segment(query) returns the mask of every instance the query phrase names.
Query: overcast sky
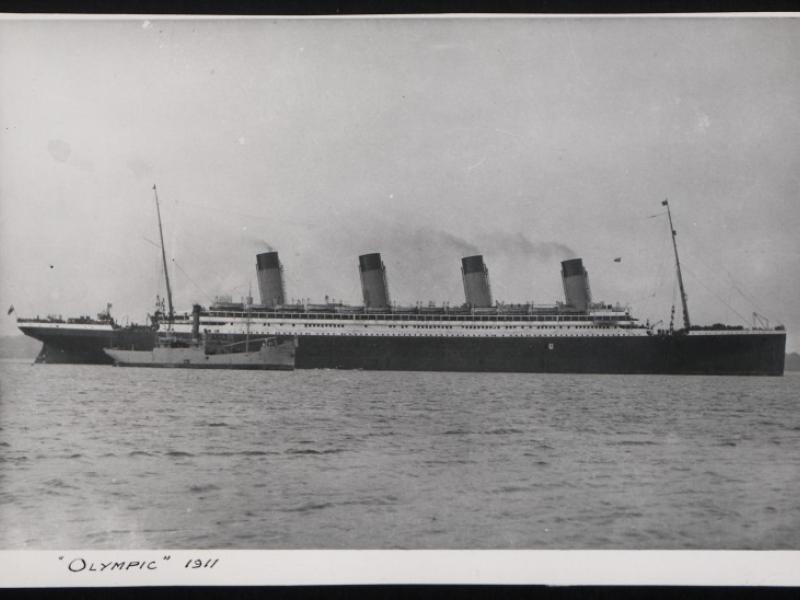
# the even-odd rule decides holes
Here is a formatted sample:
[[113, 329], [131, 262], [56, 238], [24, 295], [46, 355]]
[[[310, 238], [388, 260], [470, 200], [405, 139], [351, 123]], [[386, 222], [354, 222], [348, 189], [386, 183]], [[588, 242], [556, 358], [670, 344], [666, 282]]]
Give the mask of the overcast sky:
[[0, 334], [15, 333], [14, 317], [4, 313], [12, 303], [20, 316], [94, 314], [110, 301], [117, 319], [142, 322], [163, 287], [152, 185], [158, 183], [177, 306], [184, 308], [219, 294], [256, 295], [255, 254], [272, 246], [281, 253], [290, 298], [361, 300], [356, 256], [380, 250], [386, 265], [393, 301], [463, 303], [460, 257], [483, 252], [496, 300], [550, 302], [562, 297], [559, 260], [583, 257], [595, 299], [628, 304], [641, 319], [668, 320], [676, 289], [672, 251], [661, 201], [671, 199], [693, 322], [751, 323], [753, 310], [788, 326], [788, 350], [800, 351], [800, 68], [800, 20], [794, 18], [412, 19], [290, 19], [0, 21]]

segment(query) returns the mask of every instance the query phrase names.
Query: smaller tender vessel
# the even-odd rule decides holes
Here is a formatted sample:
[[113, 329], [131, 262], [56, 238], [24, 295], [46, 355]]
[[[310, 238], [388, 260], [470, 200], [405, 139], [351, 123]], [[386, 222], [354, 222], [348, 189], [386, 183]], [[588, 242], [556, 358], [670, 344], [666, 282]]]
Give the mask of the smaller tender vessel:
[[293, 338], [263, 337], [230, 343], [216, 340], [212, 341], [206, 336], [199, 333], [200, 306], [196, 304], [193, 308], [193, 328], [191, 341], [180, 340], [169, 330], [158, 335], [155, 347], [151, 350], [128, 350], [121, 348], [104, 348], [103, 350], [114, 362], [116, 366], [134, 367], [247, 369], [270, 370], [293, 370], [295, 362], [295, 342]]
[[[254, 339], [247, 342], [237, 342], [230, 344], [211, 344], [206, 340], [196, 338], [188, 344], [171, 336], [165, 335], [159, 337], [156, 347], [149, 351], [114, 348], [104, 348], [104, 352], [113, 359], [115, 366], [130, 367], [248, 369], [261, 370], [294, 370], [295, 345], [292, 340], [284, 340], [274, 337]], [[256, 349], [251, 351], [246, 345]]]
[[190, 340], [180, 339], [173, 333], [174, 310], [163, 239], [163, 234], [157, 193], [155, 184], [153, 188], [156, 204], [169, 310], [166, 331], [157, 333], [155, 345], [152, 349], [140, 350], [117, 347], [104, 347], [103, 352], [111, 358], [116, 366], [174, 368], [208, 368], [276, 370], [294, 370], [296, 338], [285, 336], [281, 337], [273, 336], [250, 339], [249, 332], [244, 340], [227, 343], [221, 338], [211, 339], [199, 331], [201, 306], [193, 305], [192, 334]]

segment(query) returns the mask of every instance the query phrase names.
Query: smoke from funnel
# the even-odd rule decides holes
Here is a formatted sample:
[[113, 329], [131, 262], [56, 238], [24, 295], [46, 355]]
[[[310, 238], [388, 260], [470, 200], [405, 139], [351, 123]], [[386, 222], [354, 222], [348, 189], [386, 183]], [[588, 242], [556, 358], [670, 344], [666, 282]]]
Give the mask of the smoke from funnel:
[[491, 249], [493, 254], [504, 255], [514, 255], [530, 257], [544, 261], [559, 259], [563, 260], [571, 256], [575, 256], [576, 252], [564, 243], [548, 241], [533, 242], [522, 233], [510, 234], [493, 233], [478, 237], [483, 247]]
[[254, 237], [249, 240], [249, 242], [259, 253], [266, 252], [276, 252], [275, 248], [270, 244], [264, 240], [259, 238]]

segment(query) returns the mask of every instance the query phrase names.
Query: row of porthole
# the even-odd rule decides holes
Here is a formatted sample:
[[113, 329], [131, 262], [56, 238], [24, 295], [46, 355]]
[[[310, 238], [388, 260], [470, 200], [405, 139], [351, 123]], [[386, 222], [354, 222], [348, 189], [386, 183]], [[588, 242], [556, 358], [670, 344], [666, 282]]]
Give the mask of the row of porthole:
[[[315, 332], [314, 335], [318, 335], [346, 337], [362, 337], [366, 336], [375, 337], [434, 337], [438, 335], [445, 337], [491, 337], [482, 335], [475, 333], [457, 333], [449, 332], [445, 334], [421, 333], [417, 334], [409, 332], [408, 333], [382, 332], [367, 332], [356, 334], [342, 332], [338, 333], [323, 331], [325, 332]], [[629, 334], [617, 333], [592, 333], [587, 335], [571, 334], [558, 334], [558, 337], [643, 337], [645, 336], [633, 336]], [[499, 333], [493, 337], [516, 337], [520, 338], [531, 337], [547, 337], [553, 334], [543, 334], [539, 336], [520, 333]], [[271, 334], [278, 335], [282, 335], [291, 334], [288, 332], [271, 332]]]
[[[537, 330], [544, 329], [606, 329], [605, 327], [585, 326], [579, 325], [575, 326], [567, 325], [503, 325], [465, 325], [461, 326], [445, 325], [413, 325], [373, 324], [373, 326], [390, 328], [437, 329], [451, 329], [455, 328], [462, 329], [533, 329]], [[278, 326], [290, 325], [294, 327], [301, 324], [304, 327], [332, 327], [345, 328], [346, 324], [306, 323], [293, 323], [287, 324], [278, 322]], [[362, 324], [362, 328], [368, 328], [371, 324]]]
[[[570, 336], [588, 335], [593, 337], [602, 336], [600, 337], [619, 336], [629, 336], [632, 334], [624, 333], [589, 333], [585, 334], [571, 333], [569, 334], [559, 333], [559, 335]], [[305, 327], [344, 327], [344, 325], [332, 324], [328, 325], [324, 324], [301, 324]], [[414, 329], [433, 329], [438, 327], [426, 327], [422, 326]], [[539, 330], [548, 328], [536, 327], [531, 327], [528, 329], [534, 329]], [[548, 329], [569, 329], [569, 327], [564, 328], [560, 327], [550, 328]], [[509, 326], [505, 329], [516, 329], [516, 327]], [[547, 335], [549, 332], [543, 332], [543, 335]], [[281, 322], [278, 326], [285, 326]], [[296, 324], [291, 324], [292, 328], [296, 326]], [[514, 335], [521, 336], [525, 334], [516, 334]], [[444, 327], [442, 328], [453, 329], [450, 327]], [[219, 333], [218, 328], [214, 333]], [[364, 325], [364, 329], [370, 326]], [[396, 326], [388, 326], [389, 329]], [[349, 335], [343, 332], [341, 335]], [[264, 331], [263, 326], [260, 331]], [[405, 326], [400, 326], [401, 328], [405, 328]], [[475, 328], [481, 328], [479, 325]], [[377, 334], [368, 334], [371, 335], [379, 335]], [[524, 327], [519, 328], [524, 329]]]

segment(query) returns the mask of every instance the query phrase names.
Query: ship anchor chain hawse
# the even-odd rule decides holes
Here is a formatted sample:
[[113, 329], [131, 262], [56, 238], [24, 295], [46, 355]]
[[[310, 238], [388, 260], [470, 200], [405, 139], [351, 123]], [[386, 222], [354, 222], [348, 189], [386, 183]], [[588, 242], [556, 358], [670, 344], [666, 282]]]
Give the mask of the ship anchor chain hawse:
[[217, 300], [207, 308], [197, 305], [182, 313], [174, 311], [167, 269], [157, 191], [153, 185], [158, 217], [169, 311], [156, 310], [149, 325], [118, 325], [107, 311], [96, 318], [17, 318], [18, 327], [26, 334], [44, 342], [37, 363], [83, 363], [157, 367], [275, 369], [351, 369], [378, 370], [558, 373], [631, 374], [783, 375], [786, 335], [784, 326], [770, 327], [766, 322], [756, 323], [750, 328], [727, 325], [700, 326], [691, 324], [669, 201], [662, 201], [667, 211], [681, 301], [683, 327], [675, 330], [672, 319], [669, 328], [659, 329], [634, 317], [626, 307], [593, 301], [587, 271], [580, 257], [561, 261], [564, 301], [549, 305], [494, 303], [488, 269], [481, 254], [460, 259], [465, 301], [462, 306], [399, 306], [391, 302], [385, 266], [378, 252], [361, 255], [357, 260], [363, 296], [362, 305], [348, 305], [326, 299], [325, 303], [287, 302], [282, 263], [276, 250], [256, 255], [256, 273], [261, 303]]

